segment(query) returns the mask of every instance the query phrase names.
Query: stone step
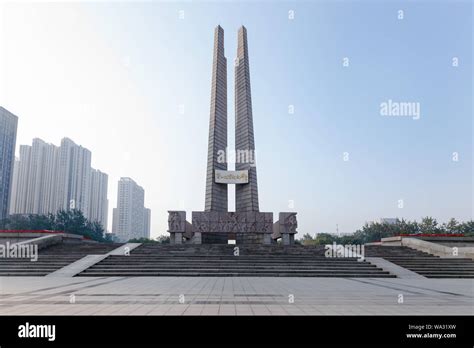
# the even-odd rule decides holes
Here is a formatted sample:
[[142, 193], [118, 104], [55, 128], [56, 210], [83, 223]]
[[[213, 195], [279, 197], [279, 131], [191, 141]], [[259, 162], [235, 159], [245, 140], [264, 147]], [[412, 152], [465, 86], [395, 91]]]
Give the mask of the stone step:
[[303, 266], [314, 267], [326, 267], [345, 268], [349, 267], [353, 268], [362, 267], [376, 267], [368, 262], [334, 263], [329, 262], [325, 263], [297, 262], [286, 263], [278, 262], [269, 263], [267, 262], [243, 262], [239, 261], [219, 262], [214, 262], [210, 261], [206, 262], [175, 262], [172, 260], [166, 260], [168, 261], [156, 262], [101, 262], [101, 265], [112, 267], [121, 267], [129, 265], [134, 265], [144, 267], [156, 265], [160, 265], [179, 268], [195, 265], [200, 265], [204, 266], [209, 265], [216, 265], [225, 266], [240, 265], [243, 267], [250, 267], [259, 265], [266, 267], [286, 267], [284, 266], [293, 267]]
[[315, 269], [324, 268], [345, 268], [349, 269], [358, 268], [377, 268], [376, 266], [368, 263], [355, 264], [330, 264], [332, 263], [314, 265], [316, 264], [299, 263], [283, 264], [247, 263], [234, 262], [224, 263], [215, 263], [211, 262], [205, 263], [182, 263], [178, 264], [171, 261], [168, 262], [152, 263], [116, 263], [118, 264], [100, 262], [101, 266], [112, 268], [116, 267], [121, 268], [129, 266], [140, 267], [156, 267], [154, 266], [175, 268], [177, 269], [189, 267], [207, 267], [211, 266], [230, 267], [238, 265], [240, 267], [265, 267], [269, 268], [282, 267], [310, 267]]
[[[381, 273], [389, 273], [376, 268], [374, 269], [357, 269], [351, 270], [343, 269], [317, 269], [317, 270], [309, 268], [310, 269], [298, 268], [282, 268], [277, 271], [295, 271], [307, 273], [333, 273]], [[275, 269], [261, 268], [256, 268], [230, 267], [225, 269], [218, 267], [204, 267], [202, 268], [190, 267], [182, 270], [188, 272], [195, 270], [196, 271], [210, 271], [217, 272], [226, 271], [253, 272], [258, 273], [275, 272]], [[162, 272], [179, 273], [181, 270], [172, 269], [164, 267], [155, 267], [146, 269], [144, 268], [139, 269], [131, 268], [124, 268], [119, 270], [115, 269], [104, 269], [100, 267], [92, 267], [87, 270], [83, 272], [87, 273], [90, 271], [114, 272], [115, 271], [125, 272], [130, 271], [151, 272], [157, 271]]]
[[33, 268], [35, 269], [29, 268], [22, 268], [16, 269], [18, 268], [12, 269], [0, 269], [0, 272], [13, 272], [17, 273], [26, 272], [34, 272], [32, 271], [39, 272], [49, 272], [54, 271], [58, 268], [54, 268], [43, 267], [39, 268]]
[[384, 257], [387, 259], [401, 261], [417, 261], [438, 262], [460, 262], [464, 261], [465, 262], [472, 262], [472, 260], [468, 258], [451, 258], [421, 257], [397, 257], [399, 258], [391, 257], [386, 257], [388, 256]]
[[193, 277], [212, 277], [216, 276], [221, 277], [251, 277], [256, 276], [263, 277], [335, 277], [358, 278], [362, 277], [369, 278], [395, 278], [395, 276], [387, 273], [322, 273], [318, 272], [304, 273], [299, 273], [291, 271], [293, 272], [269, 272], [264, 274], [252, 272], [212, 272], [208, 273], [200, 272], [187, 272], [175, 273], [153, 272], [148, 273], [146, 272], [106, 272], [108, 273], [100, 272], [82, 272], [79, 276], [109, 277], [138, 276], [143, 276], [166, 277], [172, 276]]
[[102, 264], [115, 265], [138, 264], [136, 265], [159, 264], [164, 264], [175, 265], [181, 267], [188, 264], [223, 264], [221, 265], [235, 264], [239, 263], [239, 264], [251, 266], [256, 264], [265, 265], [308, 265], [316, 267], [327, 265], [334, 265], [339, 267], [352, 266], [357, 266], [370, 264], [371, 263], [359, 261], [361, 262], [356, 261], [352, 262], [304, 262], [300, 261], [284, 262], [269, 262], [265, 261], [243, 260], [214, 260], [216, 261], [208, 260], [209, 261], [203, 260], [202, 261], [188, 260], [189, 261], [183, 260], [178, 261], [171, 259], [166, 260], [152, 261], [145, 261], [123, 260], [119, 261], [113, 260], [105, 260], [101, 261]]
[[[79, 254], [72, 253], [67, 255], [45, 255], [40, 253], [36, 255], [37, 259], [52, 260], [67, 260], [79, 257], [84, 254], [81, 253], [77, 253]], [[0, 258], [0, 262], [4, 262], [23, 260], [29, 260], [32, 258], [30, 257], [8, 257], [4, 258]]]
[[461, 267], [474, 268], [474, 264], [473, 263], [469, 263], [464, 263], [415, 263], [400, 263], [398, 264], [410, 267], [435, 267], [433, 268], [442, 267], [452, 267], [457, 268]]
[[445, 274], [439, 274], [435, 275], [425, 274], [423, 275], [427, 278], [431, 278], [446, 279], [470, 279], [474, 278], [474, 275], [456, 274], [447, 273]]
[[35, 261], [30, 261], [33, 259], [27, 258], [16, 259], [14, 258], [4, 259], [0, 259], [0, 264], [11, 264], [23, 262], [25, 263], [34, 262], [69, 262], [72, 260], [76, 260], [77, 258], [75, 255], [74, 257], [64, 258], [55, 258], [55, 257], [48, 259], [50, 258], [37, 257], [39, 258]]
[[240, 258], [200, 259], [187, 258], [185, 259], [169, 258], [151, 259], [138, 259], [129, 257], [117, 258], [112, 258], [108, 257], [104, 262], [113, 264], [124, 263], [146, 263], [155, 262], [155, 263], [171, 261], [177, 263], [181, 263], [194, 262], [198, 263], [215, 262], [221, 262], [228, 263], [226, 262], [260, 263], [275, 264], [296, 263], [300, 263], [315, 264], [315, 265], [331, 263], [334, 264], [358, 264], [363, 262], [356, 259], [350, 260], [339, 260], [337, 261], [328, 259], [322, 260], [303, 260], [299, 259], [275, 260], [262, 260], [249, 258], [247, 259]]
[[[374, 256], [381, 257], [393, 263], [429, 278], [472, 278], [474, 269], [474, 261], [467, 258], [442, 258], [405, 247], [385, 246], [367, 246], [365, 249], [366, 253], [365, 256]], [[420, 257], [420, 253], [424, 255]]]
[[38, 272], [32, 271], [28, 271], [30, 272], [0, 272], [0, 276], [6, 276], [4, 277], [11, 276], [44, 276], [50, 273], [50, 271], [44, 272], [45, 271]]
[[122, 255], [110, 256], [79, 274], [79, 276], [210, 276], [273, 276], [356, 277], [394, 277], [388, 273], [367, 262], [361, 262], [356, 258], [328, 258], [324, 255], [325, 250], [324, 246], [311, 247], [307, 248], [300, 246], [285, 247], [277, 246], [239, 246], [239, 256], [234, 256], [234, 245], [180, 245], [152, 245], [142, 244], [128, 256]]
[[169, 255], [151, 256], [134, 255], [132, 254], [128, 256], [122, 255], [113, 255], [112, 257], [116, 258], [127, 257], [128, 259], [145, 260], [154, 260], [167, 259], [172, 258], [178, 260], [184, 259], [203, 260], [235, 259], [239, 258], [237, 259], [247, 260], [245, 259], [254, 260], [281, 261], [289, 260], [289, 261], [293, 260], [312, 261], [310, 260], [319, 261], [323, 261], [332, 260], [332, 262], [356, 261], [360, 258], [355, 257], [339, 258], [315, 257], [286, 256], [284, 257], [273, 257], [259, 256], [243, 255], [237, 256], [229, 255], [209, 256], [201, 255], [203, 256], [187, 255]]
[[58, 263], [53, 264], [45, 263], [41, 264], [37, 264], [35, 263], [34, 265], [26, 264], [18, 264], [6, 265], [0, 264], [0, 269], [6, 269], [25, 268], [32, 268], [45, 267], [56, 268], [65, 266], [71, 263], [67, 263], [57, 264]]
[[[105, 272], [112, 271], [139, 270], [137, 271], [151, 271], [159, 269], [162, 270], [168, 270], [171, 272], [178, 272], [182, 270], [190, 271], [195, 270], [211, 269], [220, 270], [250, 270], [249, 267], [234, 265], [230, 266], [212, 265], [199, 267], [193, 266], [189, 266], [181, 268], [176, 268], [164, 266], [145, 267], [128, 265], [123, 267], [114, 267], [94, 266], [88, 269], [96, 271], [100, 270]], [[341, 267], [339, 268], [327, 267], [315, 269], [314, 267], [275, 267], [255, 266], [250, 268], [253, 271], [264, 270], [269, 270], [273, 271], [278, 270], [301, 270], [330, 272], [334, 271], [335, 272], [343, 271], [350, 272], [381, 272], [377, 267], [361, 267], [353, 268]]]
[[446, 270], [440, 269], [438, 270], [433, 269], [429, 270], [422, 270], [418, 271], [418, 273], [423, 274], [433, 274], [431, 275], [440, 274], [464, 274], [468, 275], [473, 274], [474, 276], [474, 270], [467, 271], [465, 270]]
[[442, 264], [436, 263], [396, 263], [399, 265], [406, 268], [417, 267], [432, 267], [436, 268], [441, 267], [462, 267], [473, 268], [473, 264], [467, 263], [440, 263]]

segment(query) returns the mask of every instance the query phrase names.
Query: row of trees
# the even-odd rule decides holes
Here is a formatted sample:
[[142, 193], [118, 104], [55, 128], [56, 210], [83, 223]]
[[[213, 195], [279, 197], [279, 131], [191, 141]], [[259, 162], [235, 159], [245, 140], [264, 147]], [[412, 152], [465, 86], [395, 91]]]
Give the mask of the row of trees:
[[[335, 242], [339, 244], [360, 244], [379, 241], [383, 238], [405, 234], [462, 234], [465, 236], [474, 236], [474, 221], [469, 221], [460, 223], [453, 218], [446, 223], [440, 224], [433, 217], [425, 217], [420, 222], [414, 221], [400, 220], [393, 224], [383, 223], [367, 223], [360, 229], [354, 233], [349, 235], [339, 236], [327, 233], [319, 233], [313, 238], [310, 234], [306, 234], [298, 241], [304, 244], [331, 244]], [[7, 230], [47, 230], [58, 231], [76, 234], [101, 242], [111, 242], [110, 234], [105, 233], [103, 226], [97, 221], [92, 222], [86, 219], [80, 210], [75, 209], [66, 211], [62, 210], [55, 214], [41, 215], [34, 214], [28, 215], [14, 215], [0, 221], [0, 229]], [[129, 242], [152, 243], [156, 243], [165, 244], [169, 243], [169, 236], [159, 236], [155, 240], [143, 238], [130, 240]]]
[[127, 242], [134, 243], [150, 243], [165, 244], [169, 244], [170, 242], [170, 238], [171, 237], [162, 235], [160, 236], [159, 236], [155, 239], [141, 238], [137, 238], [131, 239]]
[[474, 221], [459, 222], [452, 218], [447, 223], [439, 224], [436, 219], [429, 217], [425, 217], [419, 222], [415, 221], [399, 220], [395, 223], [391, 224], [387, 223], [367, 223], [360, 229], [354, 233], [349, 235], [339, 236], [327, 233], [319, 233], [314, 238], [306, 233], [300, 241], [304, 244], [316, 244], [320, 245], [336, 243], [341, 244], [360, 244], [380, 241], [382, 238], [407, 234], [462, 234], [465, 236], [474, 236]]
[[74, 209], [72, 210], [60, 210], [55, 214], [39, 215], [41, 214], [21, 215], [13, 215], [0, 221], [0, 229], [7, 230], [45, 230], [58, 231], [81, 235], [96, 241], [103, 242], [112, 242], [109, 234], [105, 233], [103, 226], [98, 221], [90, 221], [84, 217], [83, 213], [80, 210]]

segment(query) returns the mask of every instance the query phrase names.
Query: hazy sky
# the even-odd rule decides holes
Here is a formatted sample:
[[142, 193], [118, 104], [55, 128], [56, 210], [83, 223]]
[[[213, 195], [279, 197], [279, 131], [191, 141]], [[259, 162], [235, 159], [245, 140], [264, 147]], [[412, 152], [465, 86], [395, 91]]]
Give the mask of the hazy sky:
[[[341, 232], [352, 232], [368, 221], [383, 217], [402, 217], [415, 220], [430, 214], [442, 222], [453, 216], [459, 220], [471, 219], [473, 211], [472, 107], [472, 3], [468, 1], [416, 2], [341, 1], [297, 2], [154, 2], [1, 3], [0, 8], [0, 104], [19, 117], [17, 145], [31, 143], [35, 136], [59, 146], [61, 137], [68, 137], [92, 151], [92, 166], [109, 174], [109, 230], [112, 208], [116, 206], [117, 182], [121, 176], [131, 177], [145, 189], [145, 203], [152, 211], [152, 237], [166, 233], [167, 210], [180, 209], [190, 212], [204, 208], [213, 36], [214, 27], [219, 24], [225, 29], [225, 52], [228, 61], [229, 147], [234, 147], [234, 94], [233, 61], [236, 55], [238, 26], [244, 24], [248, 31], [250, 66], [260, 205], [261, 211], [298, 211], [299, 233], [335, 232], [337, 223]], [[412, 102], [420, 107], [420, 117], [381, 116], [380, 104], [389, 101]], [[234, 194], [229, 194], [230, 209], [234, 210]], [[294, 19], [289, 19], [289, 10], [294, 10]], [[289, 113], [289, 105], [294, 105], [294, 114]], [[453, 68], [454, 56], [459, 65]]]

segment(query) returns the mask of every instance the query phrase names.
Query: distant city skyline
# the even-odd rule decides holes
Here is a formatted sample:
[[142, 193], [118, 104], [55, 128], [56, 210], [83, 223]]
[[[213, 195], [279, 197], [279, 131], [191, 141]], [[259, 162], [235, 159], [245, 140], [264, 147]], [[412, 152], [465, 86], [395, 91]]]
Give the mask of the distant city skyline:
[[[237, 29], [243, 24], [247, 28], [251, 70], [253, 115], [258, 162], [259, 202], [261, 211], [298, 211], [298, 235], [341, 231], [352, 231], [381, 216], [420, 220], [424, 216], [432, 216], [442, 223], [453, 217], [462, 222], [473, 218], [472, 107], [472, 6], [468, 1], [430, 3], [393, 1], [387, 6], [372, 2], [298, 2], [290, 3], [181, 3], [177, 2], [123, 3], [1, 3], [0, 11], [3, 24], [0, 35], [0, 104], [19, 117], [16, 148], [39, 137], [57, 143], [66, 136], [94, 152], [92, 166], [109, 174], [108, 187], [113, 207], [120, 177], [131, 177], [146, 189], [145, 205], [153, 210], [152, 237], [167, 235], [167, 210], [203, 210], [208, 131], [210, 75], [212, 64], [213, 29], [218, 24], [227, 29], [227, 42], [237, 42]], [[418, 114], [382, 112], [382, 105], [388, 102], [392, 106], [414, 105]], [[228, 76], [233, 71], [236, 46], [226, 50]], [[234, 99], [229, 97], [229, 133], [234, 131]], [[229, 210], [235, 210], [233, 193], [229, 193]], [[230, 83], [228, 94], [235, 95]], [[109, 208], [109, 227], [113, 219]]]

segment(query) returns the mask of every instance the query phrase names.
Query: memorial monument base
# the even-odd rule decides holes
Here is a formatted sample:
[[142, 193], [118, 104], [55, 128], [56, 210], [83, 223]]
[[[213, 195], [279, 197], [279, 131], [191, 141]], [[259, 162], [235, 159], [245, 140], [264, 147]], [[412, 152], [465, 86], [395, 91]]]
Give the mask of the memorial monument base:
[[168, 220], [170, 237], [170, 244], [227, 244], [231, 241], [235, 241], [235, 244], [264, 244], [269, 245], [275, 243], [280, 239], [283, 245], [289, 245], [294, 244], [294, 235], [296, 231], [297, 224], [296, 219], [296, 213], [279, 213], [279, 221], [273, 223], [273, 213], [259, 212], [192, 212], [192, 224], [186, 221], [186, 211], [169, 211], [169, 216]]

